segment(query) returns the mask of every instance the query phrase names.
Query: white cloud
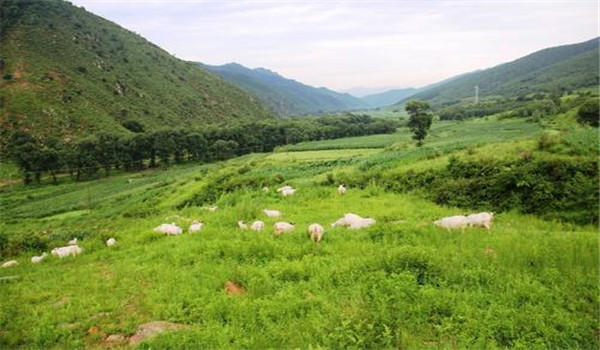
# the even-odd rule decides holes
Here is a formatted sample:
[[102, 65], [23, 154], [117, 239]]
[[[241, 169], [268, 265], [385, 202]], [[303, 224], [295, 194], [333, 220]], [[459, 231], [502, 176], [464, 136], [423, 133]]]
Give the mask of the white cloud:
[[352, 86], [421, 86], [461, 73], [498, 64], [546, 47], [583, 41], [598, 35], [597, 5], [595, 1], [488, 1], [484, 2], [468, 1], [251, 1], [142, 1], [126, 2], [87, 0], [74, 0], [75, 4], [84, 6], [89, 10], [140, 34], [180, 58], [214, 64], [238, 62], [251, 67], [262, 66], [308, 84], [343, 90]]

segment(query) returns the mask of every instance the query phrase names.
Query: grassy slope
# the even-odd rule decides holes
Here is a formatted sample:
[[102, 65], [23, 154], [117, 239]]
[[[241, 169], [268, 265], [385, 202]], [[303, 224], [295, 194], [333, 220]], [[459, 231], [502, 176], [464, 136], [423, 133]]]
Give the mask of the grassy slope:
[[[151, 130], [163, 127], [203, 126], [207, 123], [224, 123], [241, 118], [265, 118], [271, 114], [248, 94], [194, 64], [181, 61], [137, 35], [101, 18], [62, 1], [50, 1], [18, 2], [23, 9], [12, 16], [7, 30], [2, 33], [2, 57], [4, 64], [1, 75], [10, 74], [13, 79], [0, 81], [2, 108], [1, 124], [4, 130], [15, 124], [34, 132], [73, 137], [98, 131], [127, 132], [120, 124], [124, 120], [135, 119]], [[9, 6], [14, 1], [3, 1], [3, 6]]]
[[[442, 231], [431, 225], [431, 219], [462, 212], [458, 209], [437, 206], [414, 196], [386, 193], [376, 186], [350, 190], [345, 197], [338, 196], [334, 186], [318, 186], [329, 171], [366, 165], [404, 164], [430, 166], [447, 151], [456, 150], [455, 143], [474, 146], [486, 138], [490, 141], [475, 153], [494, 147], [505, 154], [529, 141], [513, 141], [498, 131], [513, 121], [490, 121], [473, 140], [470, 126], [478, 121], [440, 125], [437, 131], [437, 154], [415, 150], [410, 153], [357, 149], [250, 155], [222, 163], [124, 175], [92, 183], [66, 183], [56, 186], [4, 188], [1, 234], [39, 243], [39, 237], [50, 246], [63, 244], [74, 236], [80, 236], [85, 252], [81, 257], [61, 260], [51, 259], [35, 266], [26, 261], [36, 252], [35, 248], [15, 257], [22, 263], [14, 269], [0, 269], [0, 278], [16, 274], [19, 279], [0, 282], [0, 294], [12, 296], [0, 300], [0, 347], [78, 347], [99, 345], [105, 334], [132, 334], [138, 324], [154, 320], [166, 320], [191, 325], [187, 330], [165, 334], [148, 342], [154, 347], [249, 348], [331, 347], [336, 348], [455, 348], [514, 347], [597, 348], [598, 240], [596, 228], [548, 222], [515, 213], [499, 214], [491, 234], [476, 228], [464, 233]], [[283, 199], [273, 192], [263, 193], [260, 183], [225, 194], [216, 201], [220, 209], [213, 213], [192, 206], [175, 211], [175, 206], [212, 183], [222, 173], [244, 178], [282, 178], [300, 189], [294, 197]], [[265, 207], [283, 210], [285, 220], [296, 222], [297, 231], [276, 239], [269, 233], [239, 232], [235, 221], [262, 218], [270, 226], [275, 220], [264, 218], [259, 211]], [[197, 234], [166, 238], [150, 230], [173, 215], [205, 221], [206, 229]], [[348, 211], [376, 218], [379, 224], [364, 231], [329, 230], [327, 225]], [[309, 242], [304, 231], [308, 223], [319, 222], [328, 228], [324, 241], [318, 245]], [[239, 297], [226, 296], [222, 287], [228, 279], [242, 284], [248, 293]], [[539, 129], [522, 125], [512, 139], [536, 135]], [[112, 250], [103, 246], [104, 239], [115, 236], [119, 244]], [[85, 333], [92, 325], [101, 328], [98, 334]], [[175, 218], [176, 223], [187, 226], [190, 222]]]
[[598, 85], [599, 77], [598, 64], [598, 37], [585, 42], [549, 48], [535, 52], [519, 59], [487, 69], [466, 74], [441, 84], [437, 84], [409, 97], [408, 99], [423, 100], [429, 100], [436, 104], [446, 101], [451, 101], [474, 97], [474, 87], [478, 84], [480, 96], [498, 95], [509, 96], [514, 96], [536, 92], [552, 92], [564, 90], [573, 90], [579, 88]]

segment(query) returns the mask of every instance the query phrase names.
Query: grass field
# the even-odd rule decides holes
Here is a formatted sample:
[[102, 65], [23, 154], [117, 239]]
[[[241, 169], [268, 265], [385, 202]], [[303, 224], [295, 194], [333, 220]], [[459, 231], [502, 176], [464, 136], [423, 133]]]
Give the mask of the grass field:
[[[425, 144], [426, 147], [441, 148], [453, 148], [465, 146], [477, 146], [484, 143], [495, 142], [525, 138], [529, 138], [541, 129], [540, 125], [522, 120], [491, 120], [451, 121], [443, 121], [434, 123]], [[352, 137], [328, 140], [305, 142], [288, 146], [280, 147], [278, 151], [297, 151], [345, 149], [380, 148], [392, 147], [396, 149], [414, 147], [410, 131], [406, 128], [401, 128], [397, 133], [393, 134]]]
[[[97, 181], [26, 187], [19, 185], [1, 187], [0, 240], [4, 260], [17, 259], [21, 265], [0, 272], [0, 348], [76, 348], [105, 346], [108, 334], [132, 335], [140, 324], [159, 320], [180, 323], [187, 327], [162, 334], [137, 346], [143, 348], [544, 348], [598, 348], [599, 242], [597, 228], [544, 220], [510, 211], [496, 215], [492, 232], [476, 228], [451, 233], [433, 226], [430, 220], [464, 212], [458, 208], [438, 206], [416, 195], [389, 193], [374, 184], [361, 189], [350, 188], [346, 196], [338, 196], [335, 185], [323, 185], [323, 180], [332, 172], [373, 167], [426, 168], [444, 163], [447, 154], [512, 154], [513, 150], [531, 146], [540, 131], [540, 125], [521, 121], [490, 121], [438, 124], [422, 149], [412, 146], [402, 131], [387, 149], [356, 148], [254, 154], [219, 163], [119, 175]], [[37, 266], [29, 262], [30, 257], [64, 244], [75, 236], [80, 239], [84, 254], [61, 260], [51, 257]], [[377, 219], [377, 225], [363, 230], [330, 229], [329, 224], [349, 212]], [[194, 220], [203, 220], [205, 227], [200, 233], [169, 237], [151, 231], [154, 226], [173, 221], [185, 228]], [[264, 207], [283, 211], [283, 220], [295, 222], [296, 230], [277, 238], [270, 229], [275, 221], [260, 213]], [[316, 221], [326, 227], [325, 240], [318, 244], [309, 241], [305, 228]], [[238, 229], [237, 220], [264, 220], [268, 229], [260, 233]], [[282, 198], [273, 190], [283, 182], [299, 188], [293, 197]], [[223, 287], [230, 280], [244, 287], [244, 295], [227, 295]], [[190, 205], [189, 198], [212, 198], [205, 193], [214, 194], [214, 200]], [[103, 242], [111, 236], [117, 239], [117, 246], [108, 249]], [[202, 209], [211, 203], [220, 206], [215, 213]], [[272, 188], [267, 194], [261, 190], [265, 184]]]

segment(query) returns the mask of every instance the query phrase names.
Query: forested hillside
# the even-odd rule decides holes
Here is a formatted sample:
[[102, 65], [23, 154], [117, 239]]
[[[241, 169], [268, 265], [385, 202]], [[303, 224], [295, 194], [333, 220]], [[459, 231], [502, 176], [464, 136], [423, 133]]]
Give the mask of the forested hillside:
[[36, 1], [2, 0], [0, 68], [1, 72], [0, 91], [2, 110], [0, 125], [3, 141], [16, 129], [39, 135], [59, 135], [65, 141], [101, 131], [108, 132], [129, 133], [124, 126], [133, 121], [148, 131], [166, 127], [203, 126], [207, 124], [225, 124], [237, 120], [257, 120], [271, 117], [271, 113], [252, 96], [192, 63], [178, 59], [136, 34], [100, 17], [60, 0]]
[[349, 94], [340, 93], [324, 88], [316, 88], [284, 77], [267, 69], [262, 68], [250, 69], [235, 63], [232, 63], [220, 66], [201, 65], [226, 80], [255, 95], [272, 108], [277, 114], [285, 116], [290, 115], [299, 115], [349, 110], [364, 109], [371, 106], [367, 103]]
[[514, 97], [527, 94], [543, 92], [550, 93], [571, 91], [578, 88], [596, 86], [599, 82], [599, 40], [596, 38], [585, 42], [549, 48], [535, 52], [522, 58], [487, 69], [466, 74], [442, 84], [437, 84], [399, 102], [399, 104], [409, 99], [428, 100], [435, 104], [457, 101], [463, 99], [474, 99], [475, 91], [475, 86], [479, 86], [479, 97], [498, 95]]

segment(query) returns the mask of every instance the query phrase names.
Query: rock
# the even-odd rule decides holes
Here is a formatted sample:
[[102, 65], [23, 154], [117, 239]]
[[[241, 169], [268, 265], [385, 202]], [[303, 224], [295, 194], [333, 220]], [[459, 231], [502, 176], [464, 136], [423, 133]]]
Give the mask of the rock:
[[128, 340], [127, 339], [124, 335], [118, 334], [110, 334], [112, 335], [108, 335], [103, 341], [101, 346], [108, 347], [119, 345], [124, 343]]
[[231, 281], [227, 281], [225, 285], [225, 290], [227, 294], [232, 295], [241, 295], [245, 293], [245, 292], [242, 286], [235, 283]]
[[186, 327], [185, 325], [164, 321], [153, 321], [155, 322], [146, 323], [139, 326], [134, 335], [129, 338], [129, 344], [133, 345], [155, 336], [165, 331], [178, 330]]
[[100, 332], [100, 328], [96, 326], [94, 326], [90, 327], [87, 331], [86, 334], [92, 335], [97, 334]]

